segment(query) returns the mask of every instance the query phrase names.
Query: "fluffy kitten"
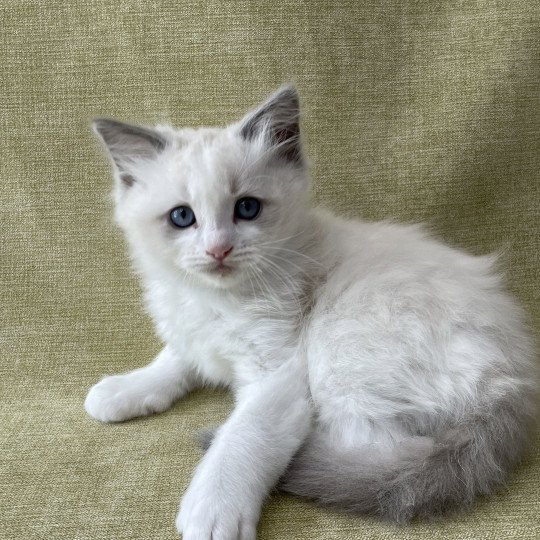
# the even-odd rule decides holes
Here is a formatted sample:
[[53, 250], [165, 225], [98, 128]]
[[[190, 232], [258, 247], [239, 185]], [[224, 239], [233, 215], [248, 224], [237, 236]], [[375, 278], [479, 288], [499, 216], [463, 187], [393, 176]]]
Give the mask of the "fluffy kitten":
[[141, 128], [105, 119], [95, 120], [94, 127], [111, 154], [115, 173], [116, 220], [124, 231], [145, 286], [147, 302], [165, 346], [150, 365], [123, 375], [107, 377], [91, 389], [84, 405], [90, 416], [111, 423], [164, 410], [192, 389], [207, 383], [231, 386], [237, 405], [227, 422], [218, 429], [181, 502], [176, 526], [185, 539], [254, 540], [261, 507], [272, 486], [350, 511], [372, 513], [400, 523], [417, 516], [431, 517], [469, 506], [476, 495], [493, 492], [521, 456], [533, 418], [536, 381], [533, 353], [520, 308], [504, 290], [493, 257], [473, 257], [441, 244], [418, 227], [342, 219], [307, 204], [308, 178], [299, 140], [298, 96], [294, 87], [286, 86], [238, 123], [222, 129]]

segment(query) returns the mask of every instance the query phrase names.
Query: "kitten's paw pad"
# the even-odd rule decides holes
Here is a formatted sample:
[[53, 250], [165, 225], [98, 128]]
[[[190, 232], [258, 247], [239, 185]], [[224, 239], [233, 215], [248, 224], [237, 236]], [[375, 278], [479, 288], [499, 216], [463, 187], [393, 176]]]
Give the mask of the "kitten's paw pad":
[[256, 540], [256, 519], [249, 518], [237, 507], [227, 505], [224, 501], [214, 497], [202, 498], [196, 502], [193, 497], [188, 495], [183, 499], [176, 523], [177, 531], [182, 534], [183, 540]]
[[117, 422], [162, 411], [168, 408], [170, 403], [165, 396], [152, 392], [148, 393], [148, 389], [143, 387], [140, 381], [130, 375], [118, 375], [105, 378], [91, 388], [85, 400], [84, 407], [89, 415], [103, 422]]

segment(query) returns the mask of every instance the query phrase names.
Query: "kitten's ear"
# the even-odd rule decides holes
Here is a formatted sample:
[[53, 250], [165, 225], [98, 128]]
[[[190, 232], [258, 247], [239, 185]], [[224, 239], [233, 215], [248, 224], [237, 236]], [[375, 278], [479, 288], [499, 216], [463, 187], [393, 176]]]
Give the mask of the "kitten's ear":
[[266, 139], [266, 143], [273, 147], [279, 157], [294, 165], [303, 166], [303, 161], [300, 140], [299, 111], [299, 98], [296, 88], [292, 85], [286, 85], [281, 88], [256, 110], [248, 114], [240, 123], [240, 135], [247, 140], [252, 140], [262, 136]]
[[129, 165], [139, 158], [151, 159], [159, 154], [166, 146], [167, 141], [164, 136], [154, 130], [124, 123], [115, 120], [103, 118], [97, 118], [92, 123], [93, 129], [101, 139], [106, 147], [118, 171], [119, 178], [125, 186], [132, 186], [135, 180], [129, 171]]

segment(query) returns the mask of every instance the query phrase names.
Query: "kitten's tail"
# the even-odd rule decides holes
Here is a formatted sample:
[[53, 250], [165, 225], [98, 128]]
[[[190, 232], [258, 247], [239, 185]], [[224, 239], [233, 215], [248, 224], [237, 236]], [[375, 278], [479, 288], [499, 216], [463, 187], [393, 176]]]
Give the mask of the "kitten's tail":
[[322, 504], [353, 512], [378, 515], [393, 522], [404, 523], [417, 516], [425, 518], [433, 517], [468, 507], [477, 495], [489, 493], [503, 482], [508, 471], [516, 464], [526, 443], [533, 412], [527, 415], [515, 405], [506, 404], [486, 415], [453, 427], [437, 437], [412, 437], [396, 445], [391, 455], [377, 454], [377, 445], [368, 445], [353, 452], [335, 449], [321, 434], [313, 433], [300, 449], [278, 485], [281, 490], [316, 500]]

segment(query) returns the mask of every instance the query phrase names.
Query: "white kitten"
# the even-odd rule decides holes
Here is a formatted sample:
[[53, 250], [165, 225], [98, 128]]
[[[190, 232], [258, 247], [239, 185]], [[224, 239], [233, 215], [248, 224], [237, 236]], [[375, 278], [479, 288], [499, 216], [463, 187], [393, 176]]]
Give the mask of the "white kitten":
[[182, 500], [177, 526], [185, 539], [254, 540], [261, 506], [273, 486], [349, 510], [373, 513], [401, 523], [415, 516], [432, 516], [468, 506], [476, 495], [493, 491], [520, 457], [535, 411], [536, 377], [533, 354], [520, 309], [504, 290], [492, 257], [473, 257], [440, 244], [415, 226], [345, 220], [307, 205], [308, 180], [299, 140], [298, 96], [294, 88], [287, 85], [239, 123], [223, 129], [176, 130], [163, 125], [151, 130], [102, 119], [93, 124], [114, 159], [116, 218], [128, 238], [134, 260], [144, 282], [148, 304], [165, 347], [150, 365], [127, 374], [105, 378], [91, 389], [84, 405], [90, 415], [108, 423], [162, 411], [193, 388], [208, 383], [229, 385], [235, 393], [236, 407], [228, 421], [217, 431]]

